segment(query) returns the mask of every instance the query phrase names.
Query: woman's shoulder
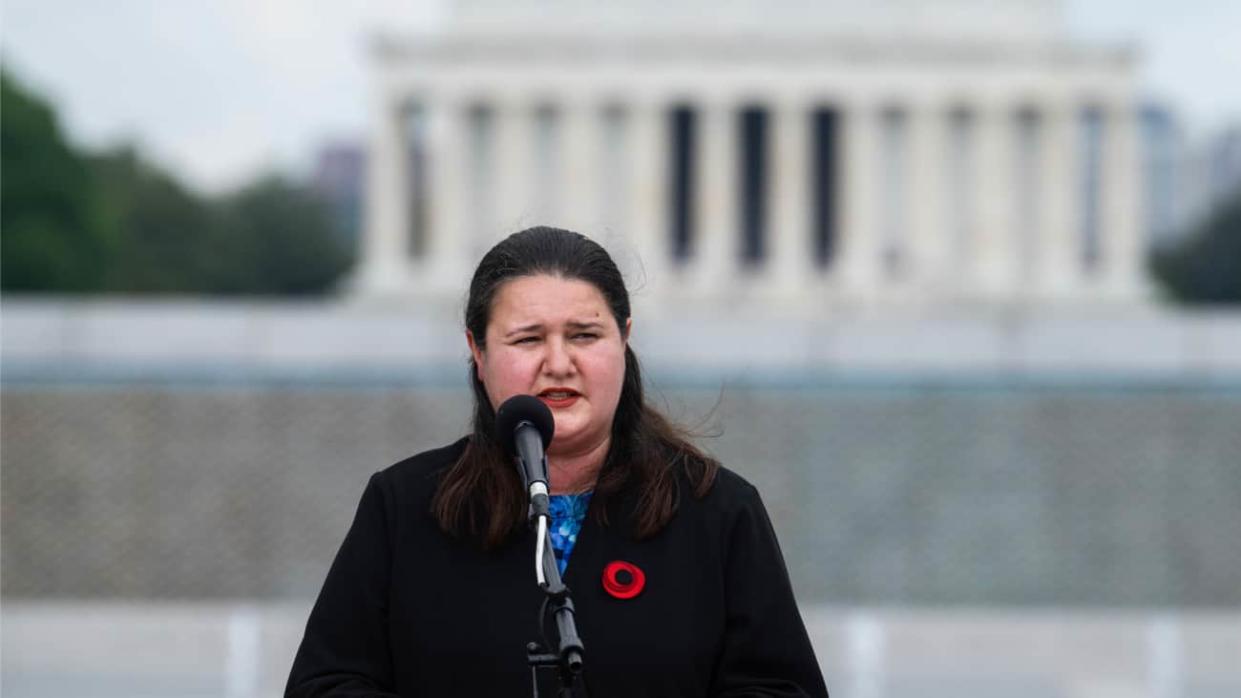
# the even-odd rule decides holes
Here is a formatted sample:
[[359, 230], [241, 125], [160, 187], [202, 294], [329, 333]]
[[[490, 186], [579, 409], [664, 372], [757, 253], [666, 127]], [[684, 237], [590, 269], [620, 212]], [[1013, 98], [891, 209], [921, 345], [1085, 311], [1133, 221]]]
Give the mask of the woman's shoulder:
[[721, 464], [716, 473], [716, 477], [712, 488], [712, 492], [719, 490], [723, 496], [734, 497], [748, 496], [752, 493], [757, 491], [753, 484], [743, 476], [735, 471]]
[[[760, 501], [760, 496], [756, 487], [740, 474], [722, 465], [717, 468], [710, 487], [702, 497], [690, 497], [691, 500], [700, 502], [700, 506], [726, 513], [731, 513], [750, 508]], [[682, 485], [689, 492], [696, 490], [686, 474], [682, 473]]]
[[415, 454], [385, 468], [374, 475], [374, 479], [379, 486], [389, 489], [398, 489], [406, 492], [421, 491], [433, 492], [440, 474], [459, 459], [468, 442], [468, 435], [448, 445]]

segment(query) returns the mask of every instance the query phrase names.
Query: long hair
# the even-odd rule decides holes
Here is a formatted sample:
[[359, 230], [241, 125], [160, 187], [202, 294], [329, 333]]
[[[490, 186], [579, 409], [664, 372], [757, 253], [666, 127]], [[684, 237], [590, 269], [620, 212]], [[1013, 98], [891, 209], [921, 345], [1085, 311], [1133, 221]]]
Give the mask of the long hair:
[[[646, 403], [639, 361], [632, 349], [626, 344], [623, 384], [612, 426], [611, 442], [594, 489], [592, 508], [600, 523], [607, 524], [606, 502], [624, 487], [634, 487], [638, 495], [632, 530], [637, 539], [649, 538], [663, 528], [673, 517], [679, 505], [678, 473], [687, 477], [695, 497], [705, 496], [715, 479], [720, 463], [690, 443], [688, 434]], [[526, 495], [515, 467], [494, 436], [495, 414], [472, 357], [468, 368], [474, 399], [472, 431], [463, 454], [442, 476], [431, 509], [441, 528], [451, 535], [475, 538], [487, 549], [497, 547], [524, 524], [527, 511]], [[494, 299], [502, 286], [513, 278], [543, 274], [588, 282], [600, 291], [623, 335], [630, 312], [629, 297], [621, 273], [603, 247], [579, 233], [548, 227], [534, 227], [513, 234], [493, 247], [482, 259], [471, 281], [465, 311], [465, 324], [478, 347], [485, 350], [486, 332]]]

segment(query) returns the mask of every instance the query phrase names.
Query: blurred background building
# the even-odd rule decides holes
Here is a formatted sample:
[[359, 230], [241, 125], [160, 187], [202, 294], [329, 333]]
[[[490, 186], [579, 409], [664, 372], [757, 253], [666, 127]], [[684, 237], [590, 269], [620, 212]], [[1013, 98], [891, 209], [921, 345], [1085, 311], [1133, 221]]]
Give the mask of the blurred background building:
[[[462, 1], [454, 22], [437, 35], [381, 37], [372, 48], [377, 71], [365, 237], [356, 293], [458, 294], [474, 260], [506, 231], [544, 220], [581, 230], [608, 231], [641, 258], [654, 299], [693, 295], [799, 299], [816, 309], [833, 300], [1140, 299], [1148, 294], [1144, 268], [1141, 124], [1132, 49], [1073, 44], [1064, 36], [1058, 2], [824, 3], [641, 3], [607, 11], [586, 3], [496, 2]], [[416, 160], [406, 155], [415, 141], [423, 146]]]
[[[703, 444], [763, 491], [833, 697], [1060, 696], [1067, 698], [1207, 698], [1241, 693], [1241, 312], [1241, 171], [1237, 128], [1191, 134], [1174, 103], [1143, 90], [1140, 46], [1073, 40], [1064, 29], [1064, 3], [1045, 0], [627, 2], [457, 0], [443, 4], [443, 21], [414, 30], [382, 26], [348, 49], [365, 55], [369, 125], [323, 139], [303, 178], [266, 174], [228, 191], [198, 192], [130, 147], [89, 153], [58, 133], [54, 110], [4, 78], [4, 290], [0, 328], [2, 687], [5, 696], [278, 696], [307, 615], [370, 472], [462, 434], [470, 412], [460, 305], [473, 264], [496, 239], [524, 226], [548, 223], [588, 231], [617, 256], [635, 298], [634, 342], [658, 405], [703, 433]], [[267, 26], [286, 40], [304, 26], [268, 6], [243, 5], [239, 27]], [[230, 43], [210, 46], [212, 66], [246, 52]], [[163, 51], [192, 44], [202, 22]]]

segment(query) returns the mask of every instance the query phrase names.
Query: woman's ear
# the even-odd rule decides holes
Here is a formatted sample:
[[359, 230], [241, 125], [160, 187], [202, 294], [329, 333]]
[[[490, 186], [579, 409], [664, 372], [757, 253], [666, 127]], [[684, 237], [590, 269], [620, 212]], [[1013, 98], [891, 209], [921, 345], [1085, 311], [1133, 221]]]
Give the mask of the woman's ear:
[[623, 340], [627, 342], [631, 336], [632, 322], [632, 317], [626, 319], [624, 330]]
[[469, 347], [475, 367], [476, 374], [481, 383], [482, 380], [482, 373], [481, 369], [482, 363], [482, 350], [479, 346], [470, 330], [466, 330], [466, 335], [467, 343]]

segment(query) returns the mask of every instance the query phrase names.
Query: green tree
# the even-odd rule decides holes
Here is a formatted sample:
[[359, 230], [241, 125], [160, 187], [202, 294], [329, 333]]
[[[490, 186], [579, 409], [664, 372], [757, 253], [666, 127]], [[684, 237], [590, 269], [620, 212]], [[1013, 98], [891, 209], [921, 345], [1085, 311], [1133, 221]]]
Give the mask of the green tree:
[[143, 159], [133, 148], [122, 148], [88, 157], [77, 154], [63, 139], [52, 108], [16, 83], [2, 71], [2, 178], [3, 287], [4, 291], [283, 295], [327, 293], [351, 264], [351, 251], [343, 245], [324, 203], [302, 186], [275, 176], [263, 177], [233, 194], [206, 199], [185, 188], [174, 177]]
[[305, 188], [278, 176], [266, 176], [219, 202], [209, 257], [213, 264], [209, 291], [217, 293], [252, 293], [286, 295], [316, 294], [330, 290], [352, 264], [352, 254], [340, 241], [332, 226], [331, 217], [324, 203]]
[[94, 186], [86, 162], [66, 143], [52, 108], [16, 82], [8, 72], [0, 68], [0, 255], [0, 288], [6, 291], [39, 292], [81, 292], [98, 290], [102, 284], [108, 243], [106, 227], [98, 216]]
[[1220, 206], [1189, 236], [1174, 246], [1157, 251], [1152, 255], [1151, 264], [1152, 271], [1177, 301], [1194, 304], [1241, 303], [1241, 189], [1224, 205]]
[[200, 293], [210, 286], [212, 237], [214, 233], [211, 206], [183, 187], [166, 173], [143, 161], [132, 148], [121, 148], [90, 158], [91, 168], [101, 200], [100, 208], [107, 227], [113, 231], [114, 244], [107, 262], [104, 287], [109, 292], [134, 293]]

